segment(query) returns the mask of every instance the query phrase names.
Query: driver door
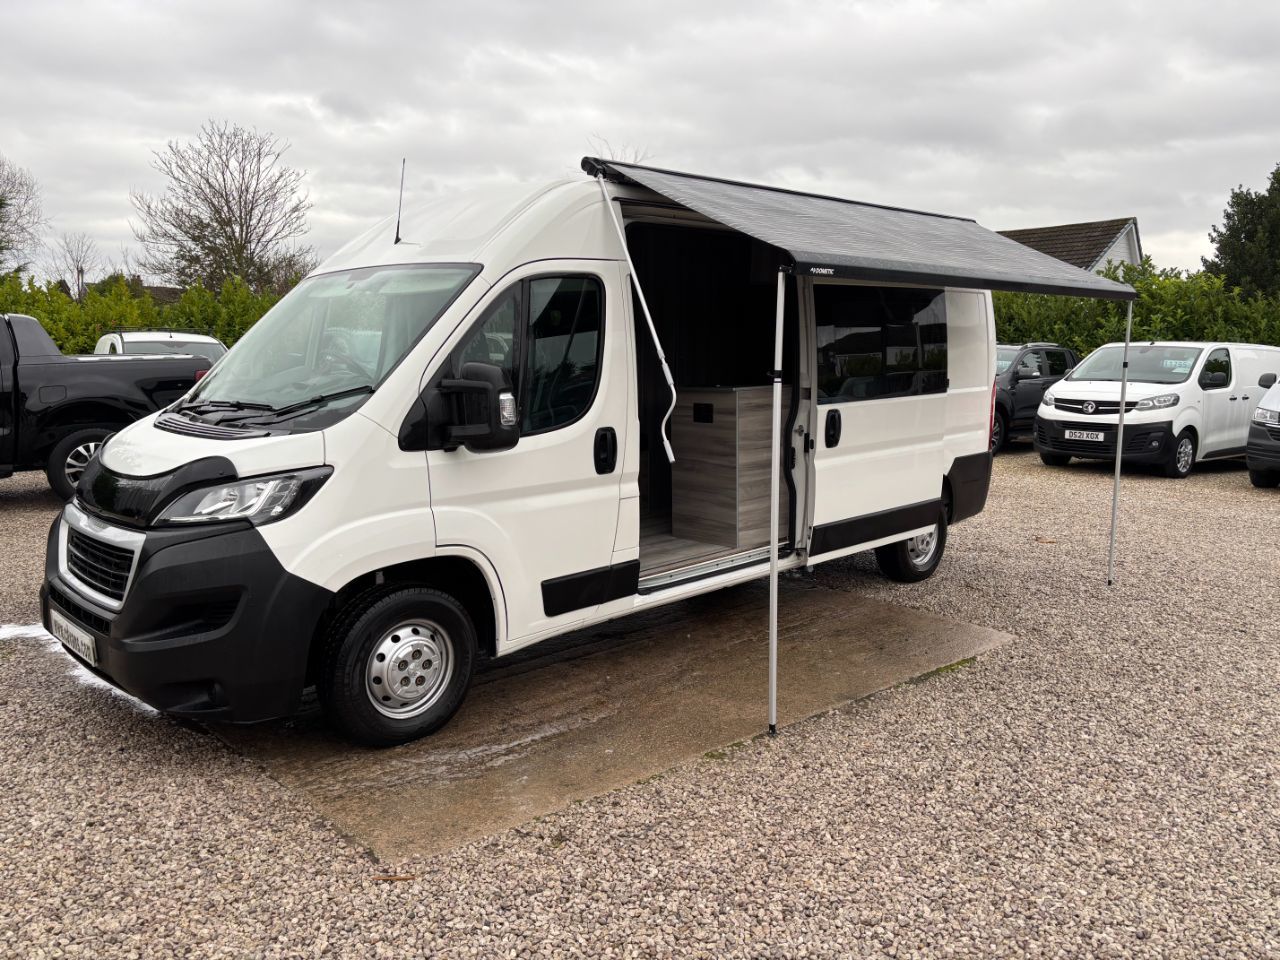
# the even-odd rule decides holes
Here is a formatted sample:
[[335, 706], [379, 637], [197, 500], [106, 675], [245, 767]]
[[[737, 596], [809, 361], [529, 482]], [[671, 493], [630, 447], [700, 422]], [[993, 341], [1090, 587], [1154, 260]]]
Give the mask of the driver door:
[[507, 450], [429, 449], [427, 456], [438, 546], [477, 549], [496, 567], [507, 608], [508, 636], [500, 648], [502, 652], [565, 629], [589, 616], [600, 603], [634, 593], [638, 571], [611, 566], [618, 520], [622, 473], [620, 459], [627, 428], [627, 349], [616, 265], [592, 261], [541, 262], [505, 277], [451, 337], [446, 358], [432, 376], [455, 375], [464, 362], [483, 362], [499, 367], [519, 404], [520, 438]]
[[1050, 381], [1047, 375], [1047, 365], [1043, 350], [1028, 350], [1023, 353], [1015, 365], [1013, 376], [1014, 421], [1019, 427], [1033, 421]]

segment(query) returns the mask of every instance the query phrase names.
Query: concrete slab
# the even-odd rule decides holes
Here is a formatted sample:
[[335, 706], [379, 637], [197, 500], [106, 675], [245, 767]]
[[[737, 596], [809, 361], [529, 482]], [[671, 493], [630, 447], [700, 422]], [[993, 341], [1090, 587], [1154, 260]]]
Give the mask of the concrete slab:
[[[329, 734], [316, 710], [290, 722], [245, 728], [219, 727], [216, 732], [287, 786], [302, 793], [341, 830], [385, 859], [438, 852], [658, 773], [711, 750], [760, 734], [766, 727], [767, 585], [760, 581], [580, 632], [491, 665], [477, 680], [460, 713], [440, 734], [403, 747], [378, 751], [352, 747]], [[1010, 635], [877, 602], [796, 576], [784, 578], [780, 595], [780, 724], [791, 723], [998, 646]]]

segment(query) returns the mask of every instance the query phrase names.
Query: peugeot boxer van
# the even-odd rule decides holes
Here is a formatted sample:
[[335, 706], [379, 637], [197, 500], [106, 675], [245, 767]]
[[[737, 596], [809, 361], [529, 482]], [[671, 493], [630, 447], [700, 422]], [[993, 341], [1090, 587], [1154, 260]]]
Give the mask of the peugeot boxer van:
[[1258, 379], [1259, 389], [1266, 391], [1253, 412], [1248, 437], [1246, 456], [1250, 480], [1256, 488], [1273, 488], [1280, 484], [1280, 387], [1277, 383], [1277, 372], [1268, 372]]
[[[501, 656], [577, 628], [767, 575], [775, 547], [780, 569], [800, 568], [872, 548], [887, 575], [908, 583], [929, 576], [943, 558], [949, 526], [981, 511], [988, 493], [995, 340], [989, 291], [942, 281], [968, 268], [960, 255], [989, 242], [999, 251], [999, 279], [1013, 286], [1131, 297], [1132, 289], [1083, 273], [961, 220], [661, 172], [704, 199], [685, 203], [639, 182], [660, 172], [615, 164], [605, 177], [444, 197], [380, 224], [339, 251], [270, 310], [185, 398], [109, 439], [50, 532], [42, 600], [45, 625], [76, 657], [116, 685], [169, 714], [246, 721], [289, 715], [312, 685], [333, 722], [351, 738], [374, 745], [401, 742], [437, 729], [458, 709], [479, 656]], [[816, 217], [785, 220], [793, 207], [900, 224], [891, 243], [877, 245], [881, 262], [914, 229], [958, 238], [930, 284], [902, 268], [891, 283], [845, 278], [841, 266], [814, 265], [761, 237], [780, 223], [795, 237]], [[729, 226], [746, 203], [759, 211], [749, 230]], [[769, 543], [776, 502], [779, 536]]]
[[[1280, 347], [1229, 343], [1153, 342], [1130, 343], [1122, 461], [1155, 464], [1169, 477], [1186, 477], [1197, 461], [1244, 456], [1253, 411], [1264, 392], [1257, 384], [1262, 373], [1280, 371]], [[1115, 459], [1124, 345], [1115, 342], [1096, 349], [1066, 377], [1044, 395], [1036, 417], [1035, 445], [1045, 465], [1064, 466], [1074, 457], [1097, 460]]]

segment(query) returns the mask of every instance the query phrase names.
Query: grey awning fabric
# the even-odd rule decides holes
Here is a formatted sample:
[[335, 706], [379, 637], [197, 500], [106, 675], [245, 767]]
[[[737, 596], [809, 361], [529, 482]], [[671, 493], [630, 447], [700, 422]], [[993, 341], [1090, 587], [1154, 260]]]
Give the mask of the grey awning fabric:
[[1123, 300], [1136, 299], [1133, 288], [1071, 266], [982, 227], [972, 220], [790, 191], [587, 157], [581, 162], [585, 172], [617, 182], [638, 184], [698, 213], [787, 252], [797, 273], [881, 282], [955, 286]]

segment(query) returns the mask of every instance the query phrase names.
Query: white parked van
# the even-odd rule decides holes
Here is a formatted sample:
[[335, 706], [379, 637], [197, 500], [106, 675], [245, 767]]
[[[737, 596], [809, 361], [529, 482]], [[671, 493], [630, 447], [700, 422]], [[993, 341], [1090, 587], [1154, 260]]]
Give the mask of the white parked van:
[[215, 337], [194, 332], [165, 329], [143, 330], [126, 330], [105, 334], [99, 338], [94, 349], [95, 354], [116, 354], [137, 355], [176, 354], [202, 356], [216, 363], [227, 351], [226, 346]]
[[[1257, 386], [1263, 373], [1280, 371], [1280, 348], [1236, 343], [1150, 342], [1130, 344], [1123, 461], [1161, 465], [1169, 477], [1186, 477], [1197, 461], [1244, 456], [1252, 413], [1264, 391]], [[1045, 464], [1063, 466], [1073, 457], [1108, 460], [1115, 456], [1124, 344], [1114, 343], [1098, 348], [1044, 396], [1036, 418], [1035, 446]]]
[[[570, 630], [762, 576], [770, 569], [771, 488], [778, 489], [780, 567], [796, 568], [874, 548], [886, 574], [907, 582], [930, 576], [944, 554], [948, 526], [980, 511], [987, 495], [995, 345], [991, 299], [983, 285], [1113, 297], [1133, 296], [1130, 288], [1083, 273], [964, 221], [588, 159], [590, 179], [445, 197], [378, 226], [342, 249], [275, 306], [184, 400], [112, 437], [50, 533], [43, 604], [47, 628], [101, 675], [166, 712], [251, 721], [290, 713], [309, 684], [339, 727], [363, 743], [396, 743], [436, 729], [459, 707], [479, 654], [499, 656]], [[771, 442], [774, 383], [782, 399], [777, 448]]]
[[1280, 390], [1276, 371], [1268, 371], [1259, 378], [1258, 387], [1265, 392], [1253, 412], [1246, 453], [1247, 466], [1252, 484], [1256, 487], [1265, 489], [1280, 486]]

